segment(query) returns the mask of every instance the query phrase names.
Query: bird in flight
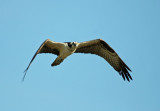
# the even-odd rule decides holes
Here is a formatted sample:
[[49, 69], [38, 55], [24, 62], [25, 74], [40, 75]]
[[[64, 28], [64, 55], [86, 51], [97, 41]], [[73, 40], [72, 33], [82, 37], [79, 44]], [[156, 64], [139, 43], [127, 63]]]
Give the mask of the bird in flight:
[[132, 80], [132, 78], [129, 72], [131, 70], [122, 60], [118, 55], [104, 40], [100, 39], [92, 40], [84, 42], [79, 42], [81, 43], [75, 42], [65, 42], [63, 43], [51, 41], [52, 40], [48, 39], [44, 41], [35, 54], [31, 60], [28, 66], [24, 72], [25, 73], [22, 80], [24, 81], [26, 74], [31, 64], [37, 55], [38, 54], [45, 53], [49, 53], [54, 54], [58, 56], [55, 60], [51, 65], [52, 66], [56, 66], [63, 62], [63, 60], [69, 56], [74, 53], [81, 53], [88, 54], [88, 53], [97, 55], [105, 59], [118, 73], [122, 76], [124, 80], [127, 79], [128, 81]]

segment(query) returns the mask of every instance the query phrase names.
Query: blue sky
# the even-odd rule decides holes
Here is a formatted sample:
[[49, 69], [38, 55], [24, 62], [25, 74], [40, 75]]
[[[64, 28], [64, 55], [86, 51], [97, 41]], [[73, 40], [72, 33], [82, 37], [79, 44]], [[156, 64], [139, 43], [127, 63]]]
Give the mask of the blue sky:
[[[159, 111], [160, 109], [159, 102], [160, 104], [160, 79], [159, 68], [160, 58], [160, 1], [158, 0], [75, 0], [0, 0], [0, 45], [1, 53], [0, 57], [1, 61], [0, 80], [0, 110], [3, 111], [141, 111]], [[34, 54], [43, 41], [49, 38], [54, 41], [61, 42], [75, 41], [80, 42], [101, 38], [107, 42], [119, 55], [132, 70], [131, 74], [134, 80], [129, 83], [129, 82], [123, 80], [115, 70], [105, 61], [101, 58], [94, 55], [74, 54], [69, 57], [60, 65], [56, 67], [52, 67], [50, 66], [56, 57], [55, 55], [46, 54], [38, 55], [28, 71], [25, 82], [20, 82], [23, 76], [23, 72], [29, 63]]]

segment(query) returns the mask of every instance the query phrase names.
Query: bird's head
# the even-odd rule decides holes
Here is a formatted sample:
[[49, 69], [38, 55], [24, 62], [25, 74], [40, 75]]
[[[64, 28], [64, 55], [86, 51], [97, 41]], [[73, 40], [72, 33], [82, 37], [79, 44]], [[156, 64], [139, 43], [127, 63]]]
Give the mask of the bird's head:
[[76, 42], [67, 42], [68, 47], [70, 50], [74, 50], [78, 47], [78, 43]]

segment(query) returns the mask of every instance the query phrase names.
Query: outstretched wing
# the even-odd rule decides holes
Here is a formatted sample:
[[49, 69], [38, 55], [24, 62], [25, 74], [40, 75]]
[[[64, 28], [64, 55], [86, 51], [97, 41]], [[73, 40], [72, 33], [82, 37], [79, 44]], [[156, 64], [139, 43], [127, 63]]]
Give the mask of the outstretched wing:
[[35, 58], [37, 54], [44, 53], [51, 53], [57, 55], [59, 55], [59, 50], [62, 46], [62, 43], [60, 43], [54, 42], [49, 39], [48, 39], [44, 41], [39, 48], [36, 53], [35, 53], [28, 66], [25, 70], [24, 73], [25, 73], [22, 80], [24, 81], [26, 74], [31, 64]]
[[129, 67], [125, 64], [115, 51], [104, 41], [101, 39], [97, 39], [95, 40], [88, 41], [84, 42], [81, 42], [78, 46], [77, 51], [76, 49], [75, 53], [88, 53], [95, 54], [102, 57], [103, 58], [107, 61], [108, 61], [109, 64], [118, 72], [119, 72], [120, 76], [121, 74], [122, 76], [125, 81], [125, 77], [129, 82], [131, 78], [132, 81], [132, 78], [129, 73], [128, 71], [131, 71]]

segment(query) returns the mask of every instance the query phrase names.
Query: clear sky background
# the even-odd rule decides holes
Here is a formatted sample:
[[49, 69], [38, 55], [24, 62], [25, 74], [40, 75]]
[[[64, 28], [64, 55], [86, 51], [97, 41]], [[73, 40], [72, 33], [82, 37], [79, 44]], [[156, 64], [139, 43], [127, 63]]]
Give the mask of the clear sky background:
[[[160, 111], [160, 57], [160, 0], [24, 0], [0, 0], [0, 47], [1, 51], [0, 60], [0, 111]], [[123, 79], [106, 61], [99, 57], [94, 55], [74, 54], [70, 56], [60, 65], [56, 67], [51, 67], [51, 64], [57, 56], [53, 55], [47, 54], [38, 55], [28, 71], [25, 82], [21, 82], [24, 73], [23, 72], [29, 63], [34, 54], [44, 40], [49, 39], [58, 42], [63, 42], [74, 41], [81, 42], [100, 38], [106, 41], [119, 55], [132, 70], [131, 74], [133, 78], [133, 81], [129, 82], [123, 80]]]

